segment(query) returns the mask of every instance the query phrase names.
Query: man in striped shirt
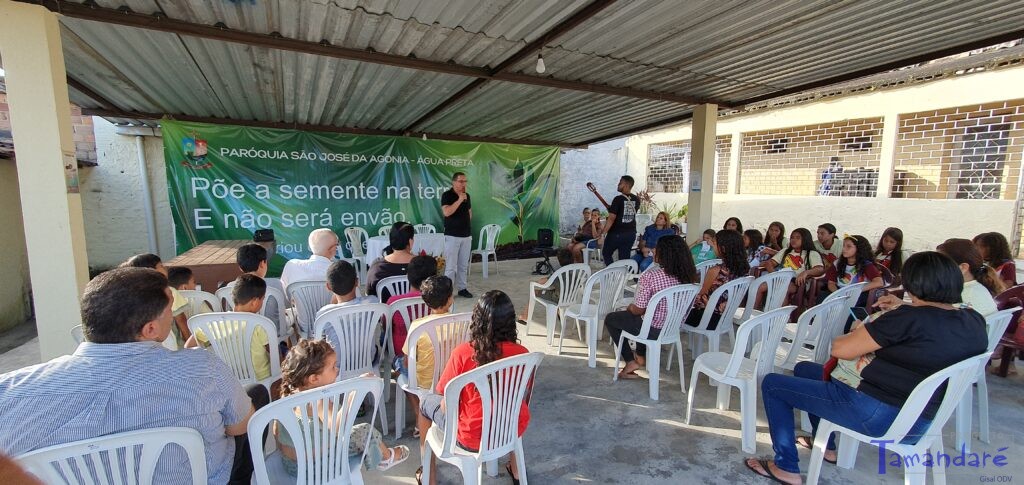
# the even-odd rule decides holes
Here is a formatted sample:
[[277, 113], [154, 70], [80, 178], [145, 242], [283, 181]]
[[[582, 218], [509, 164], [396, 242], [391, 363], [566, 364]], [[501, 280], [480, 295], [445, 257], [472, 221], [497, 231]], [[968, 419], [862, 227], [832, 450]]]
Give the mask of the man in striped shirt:
[[[81, 300], [83, 328], [86, 339], [73, 354], [0, 376], [0, 442], [0, 452], [14, 456], [45, 447], [121, 432], [158, 427], [189, 427], [201, 432], [204, 442], [210, 484], [248, 483], [253, 470], [247, 446], [236, 455], [236, 436], [243, 445], [247, 424], [254, 410], [253, 402], [225, 364], [209, 351], [171, 351], [159, 345], [171, 332], [171, 298], [166, 278], [155, 270], [139, 268], [119, 268], [103, 273], [88, 283]], [[189, 483], [187, 459], [176, 446], [164, 450], [154, 477], [154, 483]]]

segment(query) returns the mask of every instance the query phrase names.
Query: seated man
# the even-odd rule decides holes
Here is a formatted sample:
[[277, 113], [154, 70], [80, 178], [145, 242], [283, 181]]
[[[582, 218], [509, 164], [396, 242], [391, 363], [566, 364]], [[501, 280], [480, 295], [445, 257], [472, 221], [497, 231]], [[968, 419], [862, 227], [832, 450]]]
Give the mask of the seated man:
[[[187, 325], [187, 319], [190, 315], [190, 306], [187, 299], [180, 295], [178, 289], [168, 283], [172, 297], [171, 309], [173, 322], [173, 334], [164, 342], [164, 346], [172, 350], [180, 348], [191, 335]], [[133, 256], [118, 266], [122, 267], [149, 268], [158, 271], [164, 276], [168, 277], [168, 269], [164, 266], [160, 257], [154, 254], [147, 253]]]
[[339, 238], [331, 229], [320, 228], [311, 232], [308, 237], [308, 244], [312, 255], [307, 259], [294, 259], [287, 261], [280, 278], [282, 285], [286, 290], [289, 284], [301, 281], [318, 281], [324, 279], [328, 268], [336, 255], [339, 244]]
[[[421, 297], [420, 285], [426, 278], [437, 275], [437, 262], [433, 256], [422, 255], [413, 257], [410, 262], [406, 273], [410, 286], [410, 291], [403, 294], [390, 296], [386, 302], [388, 306], [402, 299]], [[407, 328], [403, 317], [399, 312], [392, 316], [392, 334], [393, 346], [397, 359], [405, 355], [402, 350], [407, 334]]]
[[[232, 297], [235, 312], [251, 313], [258, 314], [263, 304], [267, 286], [263, 279], [255, 275], [243, 274], [236, 279], [232, 287]], [[256, 328], [253, 333], [250, 347], [251, 351], [251, 358], [256, 380], [267, 379], [271, 375], [270, 350], [267, 333], [261, 328]], [[209, 347], [210, 343], [201, 330], [197, 330], [185, 344], [185, 348]]]
[[[42, 448], [121, 432], [165, 426], [191, 427], [203, 435], [209, 483], [250, 483], [252, 464], [245, 430], [253, 411], [270, 401], [263, 386], [250, 386], [248, 395], [226, 365], [211, 352], [171, 351], [159, 345], [168, 336], [171, 328], [171, 295], [166, 277], [157, 271], [139, 268], [121, 268], [104, 272], [87, 284], [80, 302], [85, 340], [72, 355], [0, 375], [0, 416], [7, 425], [0, 427], [0, 449], [14, 456]], [[178, 484], [189, 482], [184, 455], [176, 446], [164, 450], [155, 470], [154, 483]]]

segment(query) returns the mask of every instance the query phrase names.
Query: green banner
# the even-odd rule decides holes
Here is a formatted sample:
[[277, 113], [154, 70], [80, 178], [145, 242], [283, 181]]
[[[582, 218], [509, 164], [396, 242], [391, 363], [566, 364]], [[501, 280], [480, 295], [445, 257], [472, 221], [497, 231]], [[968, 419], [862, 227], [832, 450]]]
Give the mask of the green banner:
[[162, 126], [170, 203], [175, 227], [176, 248], [179, 254], [209, 239], [251, 239], [255, 229], [270, 228], [275, 232], [278, 256], [270, 263], [272, 274], [278, 274], [286, 259], [308, 257], [307, 234], [318, 227], [329, 227], [342, 237], [345, 227], [362, 227], [373, 237], [382, 226], [398, 221], [433, 224], [441, 233], [444, 224], [439, 197], [451, 186], [452, 173], [466, 172], [472, 204], [474, 248], [482, 226], [493, 223], [502, 226], [498, 244], [534, 239], [538, 228], [558, 229], [558, 205], [559, 149], [555, 147], [432, 140], [404, 137], [368, 136], [181, 122], [164, 119]]

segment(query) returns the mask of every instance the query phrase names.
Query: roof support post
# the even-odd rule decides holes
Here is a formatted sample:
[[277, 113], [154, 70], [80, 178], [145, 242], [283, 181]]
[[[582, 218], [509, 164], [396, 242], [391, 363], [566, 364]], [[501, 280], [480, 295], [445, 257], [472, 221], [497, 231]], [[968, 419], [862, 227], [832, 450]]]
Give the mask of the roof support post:
[[712, 208], [714, 189], [715, 157], [715, 145], [718, 111], [718, 106], [714, 104], [704, 104], [696, 107], [693, 113], [691, 144], [691, 151], [687, 222], [687, 235], [690, 240], [696, 240], [701, 232], [711, 226]]
[[0, 52], [3, 57], [13, 138], [15, 142], [20, 196], [41, 356], [45, 360], [74, 351], [74, 346], [68, 330], [81, 322], [79, 298], [89, 278], [81, 198], [78, 192], [78, 176], [60, 31], [56, 15], [41, 6], [4, 1], [0, 6]]

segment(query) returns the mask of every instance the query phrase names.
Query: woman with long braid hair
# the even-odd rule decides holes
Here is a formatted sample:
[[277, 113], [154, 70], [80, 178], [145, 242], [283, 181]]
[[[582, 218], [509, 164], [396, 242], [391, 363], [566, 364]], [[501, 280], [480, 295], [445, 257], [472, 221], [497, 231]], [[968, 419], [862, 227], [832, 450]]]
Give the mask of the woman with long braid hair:
[[[480, 298], [473, 309], [471, 325], [471, 340], [455, 347], [436, 385], [435, 392], [421, 399], [418, 423], [421, 436], [425, 436], [432, 422], [443, 428], [445, 421], [445, 410], [443, 404], [443, 393], [447, 384], [456, 377], [479, 367], [507, 357], [528, 353], [528, 349], [518, 343], [515, 307], [508, 295], [499, 290], [491, 290]], [[467, 450], [479, 450], [481, 437], [483, 412], [480, 394], [476, 389], [467, 387], [463, 389], [460, 399], [457, 439], [458, 445]], [[530, 417], [528, 406], [524, 403], [520, 412], [518, 435], [522, 435], [526, 428]], [[514, 483], [518, 483], [517, 469], [514, 454], [510, 454], [510, 461], [506, 467]], [[432, 459], [430, 479], [431, 483], [435, 483], [435, 463]], [[417, 480], [422, 471], [417, 470]]]
[[[649, 337], [657, 338], [667, 317], [667, 305], [664, 301], [655, 309], [648, 309], [651, 298], [660, 291], [676, 285], [695, 283], [699, 281], [693, 259], [684, 239], [679, 236], [664, 236], [657, 240], [654, 257], [660, 268], [643, 272], [640, 276], [634, 301], [626, 310], [609, 313], [604, 322], [614, 342], [618, 342], [620, 336], [623, 331], [635, 334], [641, 330], [645, 313], [649, 310], [654, 311]], [[645, 365], [646, 346], [637, 343], [635, 355], [628, 345], [623, 345], [619, 350], [625, 364], [618, 376], [622, 379], [635, 379], [640, 377], [634, 372]]]

